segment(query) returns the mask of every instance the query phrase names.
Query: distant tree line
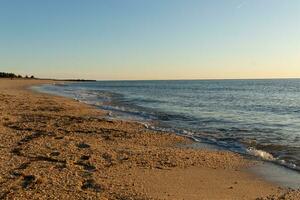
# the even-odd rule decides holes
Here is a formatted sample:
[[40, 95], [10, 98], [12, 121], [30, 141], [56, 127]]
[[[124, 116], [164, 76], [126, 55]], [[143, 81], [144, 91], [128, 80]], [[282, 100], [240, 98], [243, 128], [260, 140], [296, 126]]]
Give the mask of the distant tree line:
[[[10, 79], [17, 78], [23, 78], [22, 76], [21, 75], [17, 75], [13, 73], [0, 72], [0, 78], [12, 78]], [[29, 78], [33, 79], [34, 78], [35, 78], [33, 75], [31, 76], [26, 75], [24, 78]]]

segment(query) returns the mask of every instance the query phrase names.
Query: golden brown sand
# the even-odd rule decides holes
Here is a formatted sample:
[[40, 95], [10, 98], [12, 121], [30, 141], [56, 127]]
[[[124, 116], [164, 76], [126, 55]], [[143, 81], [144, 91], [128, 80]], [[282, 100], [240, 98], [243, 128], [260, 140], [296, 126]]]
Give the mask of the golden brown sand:
[[279, 189], [275, 185], [268, 183], [253, 175], [245, 172], [245, 168], [252, 163], [238, 155], [228, 152], [201, 150], [180, 147], [176, 144], [186, 144], [192, 142], [187, 139], [176, 135], [156, 132], [145, 129], [142, 125], [131, 122], [104, 120], [105, 112], [80, 103], [74, 100], [33, 92], [25, 88], [35, 84], [48, 83], [52, 81], [30, 80], [16, 80], [0, 79], [0, 199], [143, 199], [183, 199], [187, 200], [206, 199], [250, 199], [263, 198], [270, 199], [274, 198], [297, 199], [298, 192], [287, 192]]

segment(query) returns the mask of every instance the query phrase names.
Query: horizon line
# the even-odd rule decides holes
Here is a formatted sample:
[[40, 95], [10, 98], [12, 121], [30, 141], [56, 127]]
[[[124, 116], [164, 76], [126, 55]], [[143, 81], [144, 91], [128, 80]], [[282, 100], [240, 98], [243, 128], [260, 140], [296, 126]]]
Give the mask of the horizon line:
[[100, 81], [203, 81], [221, 80], [219, 81], [226, 80], [291, 80], [300, 79], [300, 77], [293, 77], [281, 78], [274, 77], [270, 78], [207, 78], [183, 79], [93, 79], [75, 78], [41, 78], [39, 79], [44, 79], [63, 80], [83, 80]]

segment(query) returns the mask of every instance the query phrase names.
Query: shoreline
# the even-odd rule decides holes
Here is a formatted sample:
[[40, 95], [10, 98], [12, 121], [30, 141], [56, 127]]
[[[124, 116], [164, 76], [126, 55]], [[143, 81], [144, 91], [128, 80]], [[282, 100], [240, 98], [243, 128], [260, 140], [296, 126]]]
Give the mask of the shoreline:
[[252, 162], [234, 153], [222, 151], [196, 150], [188, 148], [177, 148], [176, 144], [191, 142], [181, 136], [148, 130], [133, 122], [126, 122], [119, 120], [106, 120], [101, 117], [105, 112], [68, 98], [35, 92], [25, 89], [34, 84], [40, 84], [50, 82], [42, 80], [0, 80], [0, 94], [1, 108], [0, 129], [3, 138], [0, 148], [1, 164], [1, 185], [0, 195], [3, 199], [18, 198], [50, 199], [56, 197], [67, 199], [80, 199], [84, 198], [99, 199], [206, 199], [254, 199], [274, 195], [278, 198], [283, 195], [290, 199], [299, 197], [297, 192], [280, 189], [274, 184], [264, 181], [259, 177], [244, 171]]
[[[74, 99], [80, 102], [94, 107], [103, 111], [107, 112], [107, 116], [106, 119], [117, 120], [121, 120], [127, 122], [132, 122], [139, 123], [145, 126], [147, 129], [164, 133], [170, 133], [178, 135], [186, 138], [191, 140], [196, 143], [200, 143], [203, 145], [211, 146], [215, 149], [237, 153], [243, 156], [249, 157], [250, 159], [254, 158], [254, 160], [273, 164], [273, 165], [281, 167], [283, 169], [280, 171], [287, 170], [293, 172], [298, 172], [294, 174], [300, 179], [299, 168], [295, 168], [292, 164], [283, 160], [277, 159], [274, 157], [267, 151], [256, 149], [251, 147], [250, 149], [246, 147], [240, 147], [240, 149], [232, 150], [223, 146], [209, 142], [205, 142], [205, 138], [199, 140], [199, 139], [194, 137], [189, 134], [184, 134], [184, 132], [190, 132], [183, 129], [184, 130], [169, 128], [164, 128], [158, 125], [158, 120], [152, 121], [148, 121], [145, 119], [134, 119], [129, 116], [123, 117], [123, 113], [119, 114], [116, 110], [112, 109], [99, 107], [97, 104], [92, 103], [88, 101], [80, 100], [74, 97], [74, 94], [68, 95], [67, 96], [63, 89], [62, 91], [59, 90], [57, 91], [49, 89], [45, 89], [42, 85], [37, 87], [31, 87], [32, 90], [35, 91], [47, 94], [55, 95], [68, 98], [70, 99]], [[63, 82], [64, 83], [58, 83], [53, 85], [64, 85], [67, 83]], [[289, 186], [292, 184], [285, 184], [284, 187]], [[265, 173], [260, 169], [259, 167], [260, 173]], [[296, 187], [300, 186], [300, 181]], [[293, 188], [296, 186], [293, 184]], [[109, 113], [114, 113], [112, 115]], [[280, 183], [282, 181], [277, 181]]]

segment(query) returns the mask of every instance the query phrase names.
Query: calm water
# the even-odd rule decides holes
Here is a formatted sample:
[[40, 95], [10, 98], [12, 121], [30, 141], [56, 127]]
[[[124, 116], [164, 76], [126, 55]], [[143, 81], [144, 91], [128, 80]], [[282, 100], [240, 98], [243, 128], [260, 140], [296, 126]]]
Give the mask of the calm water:
[[87, 103], [95, 105], [102, 109], [110, 111], [110, 117], [114, 118], [131, 119], [143, 122], [150, 128], [160, 130], [171, 131], [191, 137], [198, 141], [217, 145], [236, 152], [257, 156], [299, 170], [300, 162], [300, 80], [220, 80], [198, 81], [115, 81], [80, 83], [67, 83], [63, 85], [46, 85], [38, 89], [48, 92], [74, 98]]

